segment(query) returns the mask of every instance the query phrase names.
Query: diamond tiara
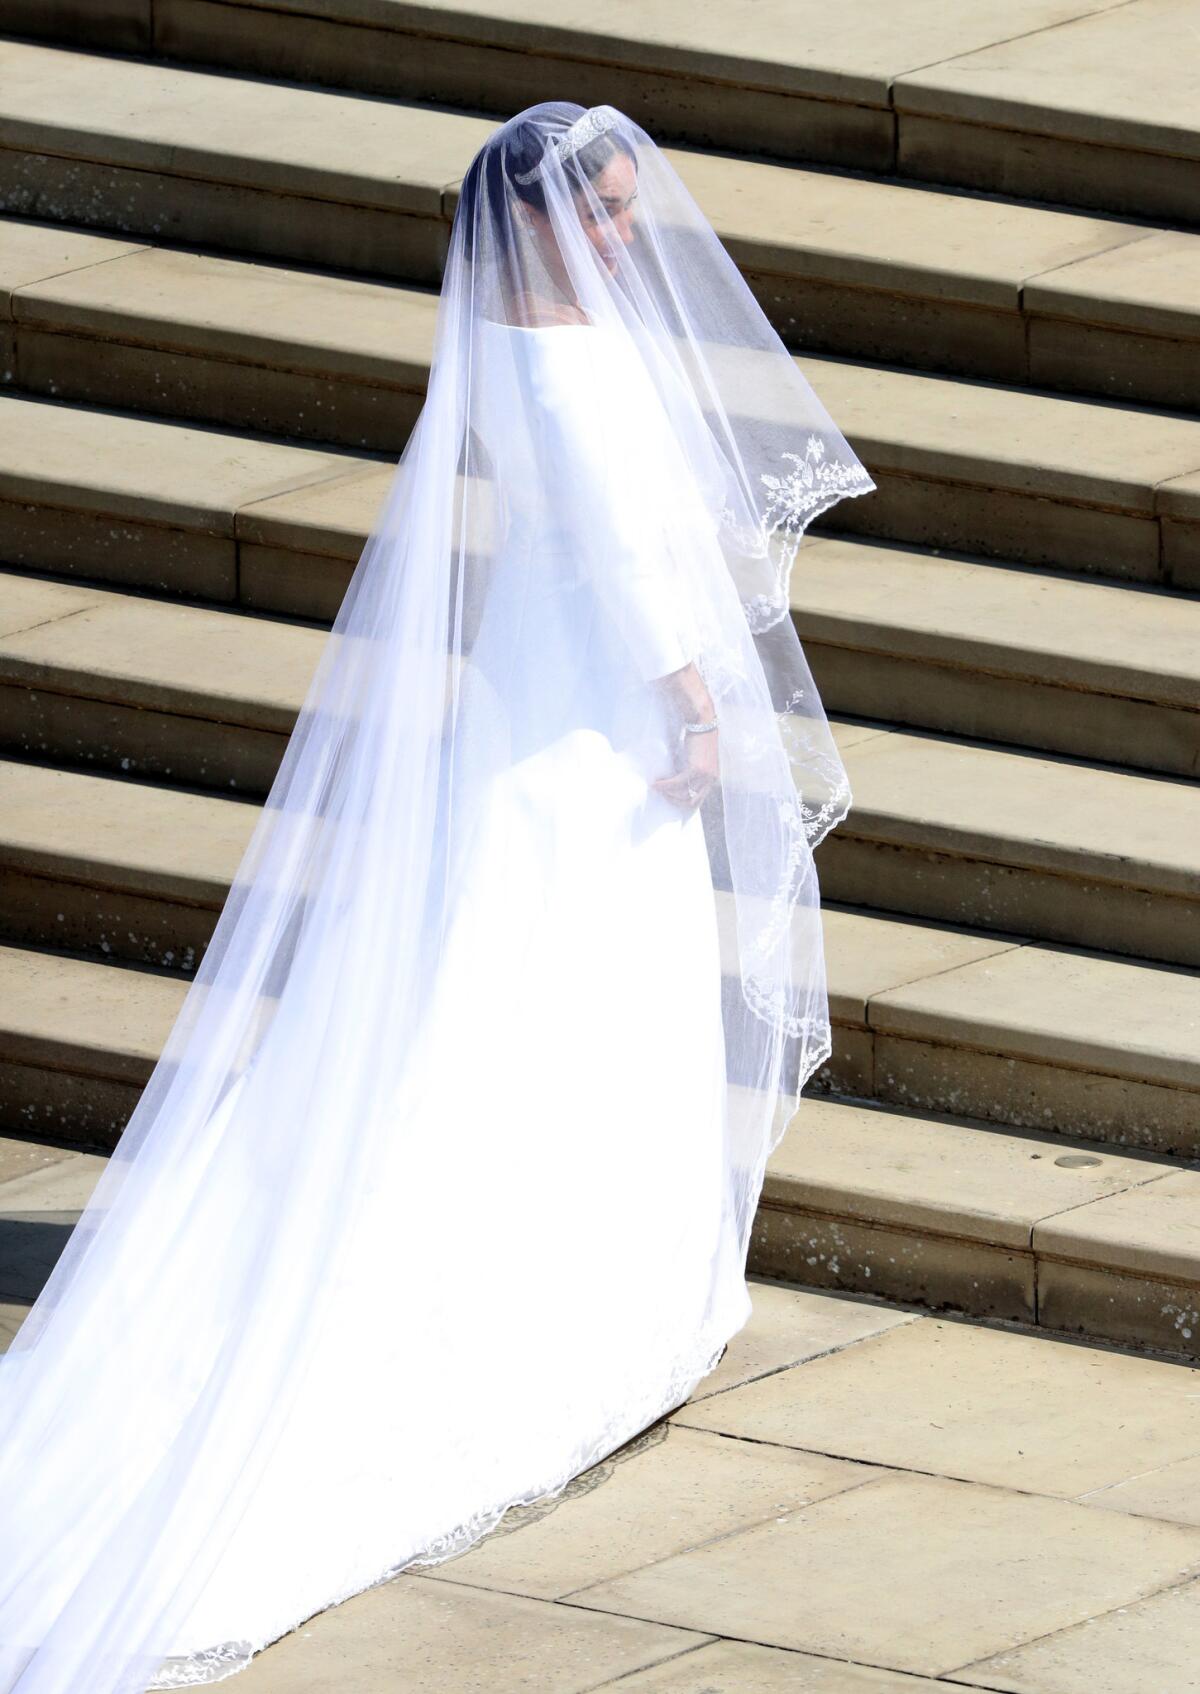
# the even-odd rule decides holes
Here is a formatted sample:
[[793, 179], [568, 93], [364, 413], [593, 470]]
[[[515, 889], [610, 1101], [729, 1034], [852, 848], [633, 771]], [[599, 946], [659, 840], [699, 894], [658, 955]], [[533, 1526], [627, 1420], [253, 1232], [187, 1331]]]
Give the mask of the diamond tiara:
[[514, 175], [513, 182], [524, 185], [541, 175], [552, 153], [562, 161], [567, 160], [601, 134], [614, 127], [620, 116], [616, 109], [608, 105], [591, 107], [562, 134], [551, 138], [541, 158], [530, 170]]

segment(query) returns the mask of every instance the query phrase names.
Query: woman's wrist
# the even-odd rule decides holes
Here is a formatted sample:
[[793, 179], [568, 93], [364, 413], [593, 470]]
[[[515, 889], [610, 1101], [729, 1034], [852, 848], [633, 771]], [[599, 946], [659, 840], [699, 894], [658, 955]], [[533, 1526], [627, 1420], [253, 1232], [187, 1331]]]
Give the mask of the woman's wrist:
[[707, 723], [715, 719], [715, 707], [710, 692], [693, 662], [660, 679], [673, 707], [680, 727], [685, 723]]

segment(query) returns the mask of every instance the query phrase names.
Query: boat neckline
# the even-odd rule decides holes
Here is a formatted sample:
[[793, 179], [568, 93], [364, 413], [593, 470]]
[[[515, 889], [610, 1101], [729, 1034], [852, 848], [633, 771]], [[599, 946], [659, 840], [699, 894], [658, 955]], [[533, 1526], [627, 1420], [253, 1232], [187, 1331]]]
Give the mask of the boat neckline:
[[563, 323], [530, 325], [512, 324], [486, 318], [482, 322], [493, 327], [509, 330], [515, 330], [525, 333], [530, 333], [550, 330], [551, 331], [568, 328], [582, 328], [595, 329], [600, 327], [592, 322], [569, 321]]

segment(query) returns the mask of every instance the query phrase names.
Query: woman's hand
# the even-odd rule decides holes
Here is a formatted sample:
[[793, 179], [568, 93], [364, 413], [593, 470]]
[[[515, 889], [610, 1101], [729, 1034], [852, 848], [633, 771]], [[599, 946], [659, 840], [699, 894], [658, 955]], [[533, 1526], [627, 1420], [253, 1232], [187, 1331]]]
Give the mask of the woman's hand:
[[667, 696], [681, 740], [679, 765], [676, 770], [652, 782], [651, 787], [684, 810], [696, 809], [719, 778], [718, 730], [684, 732], [682, 726], [687, 723], [713, 721], [716, 715], [711, 696], [694, 662], [657, 680]]
[[698, 807], [719, 779], [718, 730], [684, 734], [681, 752], [683, 760], [682, 768], [665, 777], [655, 779], [650, 786], [682, 809], [690, 811]]

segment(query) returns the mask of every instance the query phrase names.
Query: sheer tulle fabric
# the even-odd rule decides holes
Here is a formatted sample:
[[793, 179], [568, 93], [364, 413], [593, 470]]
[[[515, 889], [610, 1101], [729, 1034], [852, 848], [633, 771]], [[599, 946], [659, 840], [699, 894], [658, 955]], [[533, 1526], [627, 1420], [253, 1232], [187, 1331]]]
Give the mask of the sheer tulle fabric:
[[[160, 1062], [56, 1268], [0, 1367], [0, 1690], [22, 1694], [116, 1694], [216, 1680], [316, 1611], [401, 1569], [435, 1563], [471, 1545], [513, 1504], [546, 1496], [687, 1396], [749, 1314], [744, 1261], [767, 1155], [831, 1041], [813, 847], [850, 804], [845, 775], [787, 611], [788, 575], [804, 527], [826, 506], [875, 486], [800, 374], [661, 151], [619, 112], [550, 103], [502, 125], [471, 167], [452, 232], [427, 400], [355, 573], [253, 838]], [[721, 779], [698, 810], [682, 810], [651, 787], [681, 756], [663, 679], [693, 663], [708, 684], [719, 721]], [[637, 170], [632, 239], [625, 241], [594, 187], [600, 165], [620, 153]]]

